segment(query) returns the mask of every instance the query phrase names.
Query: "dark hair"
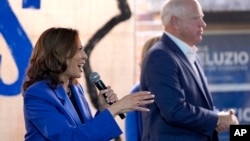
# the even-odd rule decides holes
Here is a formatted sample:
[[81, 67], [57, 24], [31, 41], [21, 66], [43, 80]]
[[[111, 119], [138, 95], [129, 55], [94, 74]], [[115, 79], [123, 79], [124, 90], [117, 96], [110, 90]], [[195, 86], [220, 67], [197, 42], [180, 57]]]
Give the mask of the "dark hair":
[[27, 71], [27, 81], [26, 79], [23, 85], [23, 89], [24, 91], [31, 85], [38, 81], [43, 80], [48, 80], [49, 87], [56, 88], [59, 84], [64, 83], [59, 79], [59, 75], [64, 72], [67, 68], [66, 60], [73, 57], [74, 55], [77, 51], [77, 44], [79, 40], [79, 35], [77, 30], [69, 28], [49, 28], [41, 34], [41, 35], [36, 43], [30, 60], [30, 64]]

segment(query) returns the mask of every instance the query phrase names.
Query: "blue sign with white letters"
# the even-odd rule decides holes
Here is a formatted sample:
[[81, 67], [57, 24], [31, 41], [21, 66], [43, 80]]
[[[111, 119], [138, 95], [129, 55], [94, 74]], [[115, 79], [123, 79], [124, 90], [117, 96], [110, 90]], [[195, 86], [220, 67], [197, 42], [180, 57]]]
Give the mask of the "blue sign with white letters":
[[[239, 34], [234, 33], [230, 34], [217, 34], [205, 35], [201, 43], [198, 44], [199, 52], [199, 56], [203, 65], [204, 70], [208, 80], [210, 90], [211, 90], [215, 106], [221, 111], [225, 110], [225, 111], [231, 108], [235, 110], [237, 116], [240, 124], [250, 124], [250, 70], [249, 72], [250, 64], [250, 46], [250, 34], [245, 33]], [[229, 141], [229, 132], [220, 133], [220, 141]]]

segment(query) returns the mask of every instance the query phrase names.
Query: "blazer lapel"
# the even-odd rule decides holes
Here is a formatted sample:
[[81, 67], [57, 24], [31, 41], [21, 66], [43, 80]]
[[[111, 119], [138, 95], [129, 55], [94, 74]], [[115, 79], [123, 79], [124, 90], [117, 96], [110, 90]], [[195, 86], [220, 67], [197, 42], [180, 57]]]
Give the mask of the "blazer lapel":
[[195, 72], [190, 63], [185, 55], [177, 45], [165, 34], [163, 35], [163, 39], [162, 39], [164, 43], [165, 44], [170, 48], [172, 49], [176, 56], [173, 56], [173, 57], [176, 61], [178, 63], [180, 62], [176, 59], [175, 59], [177, 55], [177, 59], [178, 57], [191, 74], [192, 76], [195, 80], [197, 84], [204, 93], [204, 91], [202, 89], [197, 76]]
[[202, 70], [202, 69], [199, 63], [198, 62], [197, 60], [195, 64], [200, 75], [202, 85], [203, 89], [205, 92], [204, 93], [206, 94], [206, 98], [208, 102], [209, 100], [210, 108], [213, 109], [213, 105], [212, 107], [213, 104], [212, 97], [208, 89], [208, 86], [205, 74], [204, 73]]
[[61, 84], [59, 87], [60, 88], [55, 89], [55, 92], [58, 98], [62, 103], [64, 110], [68, 111], [66, 112], [69, 113], [69, 117], [74, 121], [76, 122], [74, 123], [81, 123], [81, 122], [75, 109], [67, 95], [65, 90]]
[[204, 84], [204, 75], [205, 74], [201, 75], [200, 71], [202, 69], [197, 67], [197, 69], [200, 75], [200, 78], [198, 78], [197, 74], [195, 72], [190, 63], [185, 56], [185, 58], [183, 57], [178, 57], [181, 58], [182, 63], [185, 65], [185, 66], [190, 72], [193, 78], [195, 79], [196, 83], [201, 91], [202, 91], [202, 93], [207, 101], [208, 101], [210, 107], [211, 109], [210, 101], [212, 100], [208, 100], [210, 99], [206, 96], [208, 92], [209, 91], [204, 90], [207, 88]]
[[76, 86], [78, 85], [70, 85], [72, 92], [74, 95], [76, 99], [77, 106], [79, 106], [79, 109], [84, 120], [86, 122], [92, 119], [92, 116], [91, 111], [88, 104], [83, 92], [84, 91]]
[[[198, 67], [197, 68], [200, 74], [201, 80], [202, 82], [200, 83], [198, 79], [199, 79], [196, 74], [190, 63], [185, 55], [175, 43], [165, 34], [163, 34], [162, 39], [163, 42], [174, 52], [176, 56], [172, 56], [181, 67], [183, 63], [186, 69], [191, 73], [191, 75], [195, 80], [199, 88], [202, 92], [202, 93], [208, 104], [209, 108], [212, 108], [212, 102], [210, 94], [207, 89], [207, 85], [205, 85], [204, 76], [205, 76], [203, 72], [201, 74], [201, 70], [200, 66]], [[180, 64], [178, 63], [182, 63]], [[171, 56], [171, 53], [170, 54]], [[179, 59], [176, 59], [177, 58]]]

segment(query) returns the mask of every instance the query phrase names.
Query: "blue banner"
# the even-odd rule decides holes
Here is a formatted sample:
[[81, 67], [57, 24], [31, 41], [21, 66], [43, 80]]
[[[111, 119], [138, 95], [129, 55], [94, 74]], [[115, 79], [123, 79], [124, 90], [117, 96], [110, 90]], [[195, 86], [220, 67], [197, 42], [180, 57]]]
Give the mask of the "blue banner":
[[[205, 35], [201, 43], [198, 44], [199, 52], [199, 56], [201, 60], [204, 70], [206, 74], [210, 89], [212, 93], [215, 107], [222, 111], [231, 108], [235, 109], [240, 124], [250, 124], [250, 73], [249, 69], [250, 67], [250, 59], [249, 55], [250, 53], [250, 34], [245, 33], [243, 34], [211, 34]], [[220, 141], [229, 141], [229, 132], [220, 133]]]

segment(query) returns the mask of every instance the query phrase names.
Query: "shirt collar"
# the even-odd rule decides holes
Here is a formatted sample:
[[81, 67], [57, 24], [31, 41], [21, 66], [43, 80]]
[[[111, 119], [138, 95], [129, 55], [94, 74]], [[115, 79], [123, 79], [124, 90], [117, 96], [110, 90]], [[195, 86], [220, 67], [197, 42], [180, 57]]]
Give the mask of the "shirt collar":
[[195, 60], [196, 53], [198, 50], [199, 49], [195, 46], [192, 47], [190, 46], [186, 43], [179, 39], [173, 35], [167, 32], [164, 33], [167, 34], [177, 45], [184, 54], [188, 59], [190, 62], [191, 63], [193, 63]]

